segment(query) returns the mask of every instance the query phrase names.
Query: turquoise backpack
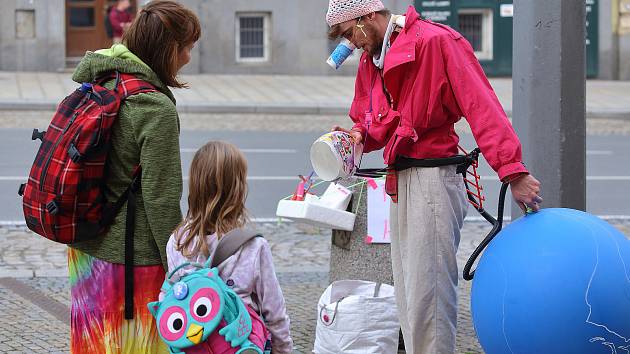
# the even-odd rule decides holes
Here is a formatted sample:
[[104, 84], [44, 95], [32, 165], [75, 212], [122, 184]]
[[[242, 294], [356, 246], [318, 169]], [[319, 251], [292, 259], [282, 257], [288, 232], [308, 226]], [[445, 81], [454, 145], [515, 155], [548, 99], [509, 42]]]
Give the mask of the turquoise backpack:
[[[196, 263], [184, 263], [171, 271], [162, 286], [162, 290], [165, 294], [163, 300], [152, 302], [147, 304], [149, 310], [156, 319], [159, 335], [168, 346], [170, 353], [181, 353], [184, 349], [206, 341], [210, 335], [216, 330], [222, 320], [226, 321], [227, 325], [217, 331], [234, 348], [239, 348], [236, 354], [263, 354], [261, 350], [248, 339], [252, 329], [252, 321], [246, 306], [237, 294], [223, 282], [219, 275], [216, 266], [226, 259], [246, 242], [251, 239], [260, 235], [243, 232], [242, 230], [234, 230], [221, 240], [230, 239], [231, 245], [218, 246], [214, 256], [215, 262], [210, 259], [203, 265]], [[192, 266], [199, 269], [194, 272], [186, 275], [176, 282], [171, 279], [177, 271], [186, 266]]]

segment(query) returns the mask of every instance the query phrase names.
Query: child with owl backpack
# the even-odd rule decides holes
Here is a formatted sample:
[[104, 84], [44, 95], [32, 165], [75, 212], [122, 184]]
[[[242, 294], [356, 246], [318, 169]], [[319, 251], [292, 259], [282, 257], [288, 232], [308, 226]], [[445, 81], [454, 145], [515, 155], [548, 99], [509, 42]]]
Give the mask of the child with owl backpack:
[[[220, 243], [225, 243], [229, 237], [239, 237], [233, 232], [244, 227], [247, 219], [245, 205], [247, 193], [247, 162], [241, 151], [232, 144], [212, 140], [197, 151], [191, 164], [189, 178], [188, 211], [186, 217], [170, 237], [166, 249], [169, 273], [175, 270], [175, 277], [182, 277], [199, 270], [193, 267], [176, 268], [187, 262], [203, 264], [217, 256], [217, 248]], [[286, 312], [285, 301], [275, 273], [270, 247], [263, 237], [253, 237], [217, 266], [219, 276], [227, 286], [241, 298], [251, 316], [252, 330], [249, 339], [252, 343], [264, 350], [270, 336], [274, 354], [291, 353], [293, 345], [289, 328], [289, 318]], [[206, 341], [186, 349], [185, 353], [210, 353], [219, 354], [236, 353], [239, 348], [232, 348], [216, 330]], [[164, 287], [159, 300], [164, 297]]]

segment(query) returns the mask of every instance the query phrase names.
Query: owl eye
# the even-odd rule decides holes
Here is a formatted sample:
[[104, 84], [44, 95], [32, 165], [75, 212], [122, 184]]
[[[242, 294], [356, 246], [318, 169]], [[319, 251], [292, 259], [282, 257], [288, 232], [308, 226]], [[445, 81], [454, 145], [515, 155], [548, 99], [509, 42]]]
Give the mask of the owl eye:
[[207, 322], [215, 318], [219, 311], [221, 304], [218, 293], [213, 288], [201, 288], [191, 297], [190, 306], [190, 314], [196, 321], [203, 322]]
[[209, 315], [211, 311], [212, 307], [211, 300], [207, 297], [200, 297], [200, 298], [196, 300], [193, 306], [193, 311], [199, 318], [203, 319]]
[[170, 341], [175, 341], [182, 337], [185, 331], [187, 324], [187, 317], [185, 311], [181, 307], [175, 306], [166, 309], [160, 317], [159, 322], [159, 328], [160, 334], [165, 340]]
[[184, 319], [182, 314], [178, 313], [172, 313], [167, 320], [167, 324], [168, 328], [172, 333], [176, 333], [182, 330], [183, 329]]

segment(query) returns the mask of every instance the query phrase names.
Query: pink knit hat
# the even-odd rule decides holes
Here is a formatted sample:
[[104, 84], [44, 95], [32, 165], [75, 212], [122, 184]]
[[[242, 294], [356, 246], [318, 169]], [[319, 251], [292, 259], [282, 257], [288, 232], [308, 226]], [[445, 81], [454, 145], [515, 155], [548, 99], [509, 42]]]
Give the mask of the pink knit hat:
[[380, 0], [329, 0], [328, 10], [326, 16], [326, 21], [330, 27], [337, 24], [363, 16], [373, 12], [381, 11], [385, 8], [383, 4]]

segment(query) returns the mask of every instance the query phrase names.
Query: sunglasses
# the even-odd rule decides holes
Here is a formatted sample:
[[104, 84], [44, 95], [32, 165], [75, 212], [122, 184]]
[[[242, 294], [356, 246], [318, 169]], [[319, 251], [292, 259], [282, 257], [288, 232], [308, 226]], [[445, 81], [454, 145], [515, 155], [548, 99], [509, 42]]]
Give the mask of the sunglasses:
[[356, 25], [352, 26], [345, 31], [345, 32], [341, 34], [341, 38], [342, 37], [350, 41], [353, 37], [355, 28], [359, 28], [365, 37], [367, 37], [367, 35], [364, 30], [363, 27], [366, 25], [360, 24], [361, 18], [358, 18], [357, 21]]

